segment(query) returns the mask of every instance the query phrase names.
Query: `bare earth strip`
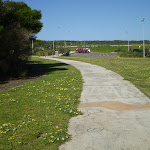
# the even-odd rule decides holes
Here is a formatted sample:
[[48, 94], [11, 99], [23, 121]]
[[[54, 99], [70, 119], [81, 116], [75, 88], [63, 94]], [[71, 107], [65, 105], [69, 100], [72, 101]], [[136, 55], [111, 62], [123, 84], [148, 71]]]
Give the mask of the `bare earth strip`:
[[139, 109], [150, 108], [150, 104], [139, 105], [135, 105], [127, 104], [119, 102], [98, 102], [94, 103], [82, 104], [78, 105], [78, 108], [91, 107], [103, 107], [113, 110], [128, 110]]

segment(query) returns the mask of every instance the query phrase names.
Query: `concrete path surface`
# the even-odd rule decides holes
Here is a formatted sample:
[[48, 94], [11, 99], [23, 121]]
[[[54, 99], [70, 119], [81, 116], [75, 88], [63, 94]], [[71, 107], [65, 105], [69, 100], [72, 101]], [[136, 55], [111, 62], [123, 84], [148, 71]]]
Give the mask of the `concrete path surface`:
[[52, 58], [46, 58], [60, 61], [65, 63], [70, 64], [80, 70], [83, 77], [83, 90], [81, 95], [79, 108], [83, 113], [83, 115], [71, 118], [69, 125], [68, 131], [72, 136], [72, 140], [60, 146], [58, 150], [150, 150], [150, 99], [141, 92], [133, 85], [129, 82], [125, 80], [119, 75], [113, 72], [102, 67], [86, 63], [69, 60], [65, 60]]

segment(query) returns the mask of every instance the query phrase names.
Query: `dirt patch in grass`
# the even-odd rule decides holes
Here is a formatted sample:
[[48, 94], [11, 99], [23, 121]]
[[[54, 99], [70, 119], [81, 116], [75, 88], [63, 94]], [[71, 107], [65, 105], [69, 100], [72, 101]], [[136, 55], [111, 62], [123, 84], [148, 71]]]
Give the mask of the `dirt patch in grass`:
[[60, 68], [61, 66], [65, 66], [68, 64], [60, 63], [56, 63], [58, 62], [53, 63], [49, 63], [43, 64], [39, 61], [33, 61], [29, 63], [26, 67], [27, 69], [25, 70], [26, 74], [26, 76], [24, 77], [9, 77], [9, 76], [7, 77], [3, 76], [2, 78], [0, 75], [0, 91], [9, 90], [9, 89], [17, 87], [22, 85], [28, 82], [32, 82], [33, 81], [38, 80], [42, 77], [46, 76], [49, 73], [53, 72], [57, 70], [67, 70], [64, 68]]
[[46, 76], [44, 75], [41, 76], [28, 78], [22, 78], [16, 79], [18, 78], [12, 78], [7, 81], [2, 81], [4, 82], [0, 83], [0, 91], [2, 91], [9, 90], [9, 89], [17, 87], [26, 84], [24, 83], [35, 81], [41, 79], [39, 78]]
[[150, 104], [138, 105], [127, 104], [119, 102], [113, 102], [109, 101], [111, 102], [97, 102], [93, 103], [83, 104], [78, 105], [78, 108], [91, 107], [103, 107], [113, 110], [128, 110], [139, 109], [150, 108]]

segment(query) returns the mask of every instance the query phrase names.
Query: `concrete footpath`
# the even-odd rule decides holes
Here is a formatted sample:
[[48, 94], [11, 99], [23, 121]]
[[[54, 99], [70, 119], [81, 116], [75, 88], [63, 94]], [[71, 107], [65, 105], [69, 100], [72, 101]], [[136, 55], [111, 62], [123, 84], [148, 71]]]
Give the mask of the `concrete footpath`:
[[72, 140], [60, 146], [58, 150], [150, 150], [150, 99], [141, 92], [133, 85], [129, 82], [125, 80], [119, 75], [113, 72], [102, 67], [86, 63], [69, 60], [66, 60], [46, 57], [46, 59], [51, 59], [63, 62], [72, 65], [81, 71], [82, 76], [84, 81], [83, 86], [83, 90], [81, 95], [79, 108], [83, 113], [83, 115], [71, 118], [68, 129], [70, 134], [72, 135]]

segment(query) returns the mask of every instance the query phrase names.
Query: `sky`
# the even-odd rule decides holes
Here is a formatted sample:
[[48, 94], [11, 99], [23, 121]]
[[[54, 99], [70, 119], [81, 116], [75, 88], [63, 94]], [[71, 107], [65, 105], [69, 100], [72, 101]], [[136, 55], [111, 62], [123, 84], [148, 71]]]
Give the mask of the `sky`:
[[[42, 15], [41, 23], [43, 23], [43, 27], [41, 31], [37, 35], [37, 39], [42, 40], [50, 41], [57, 40], [78, 40], [76, 41], [91, 40], [89, 41], [97, 40], [101, 41], [108, 40], [143, 40], [143, 32], [145, 40], [150, 40], [150, 0], [13, 0], [16, 1], [22, 1], [26, 3], [32, 9], [36, 9], [41, 11]], [[144, 25], [144, 31], [143, 28], [143, 24], [142, 20], [145, 16]]]

